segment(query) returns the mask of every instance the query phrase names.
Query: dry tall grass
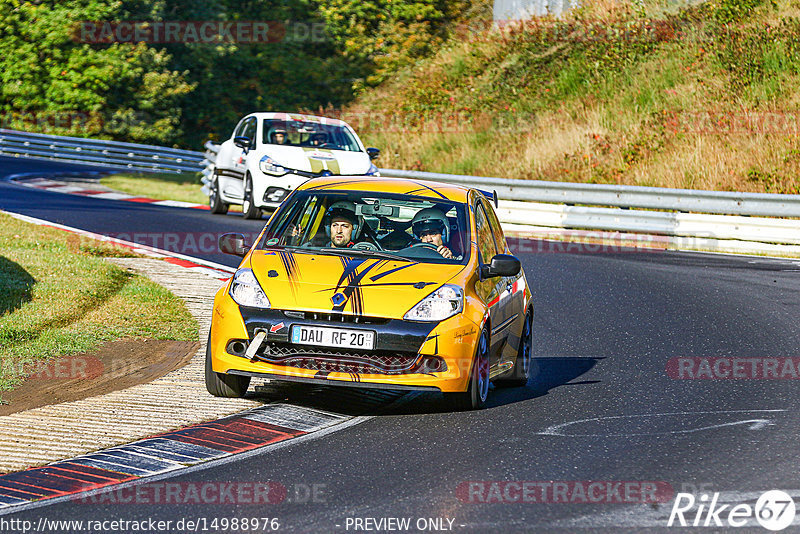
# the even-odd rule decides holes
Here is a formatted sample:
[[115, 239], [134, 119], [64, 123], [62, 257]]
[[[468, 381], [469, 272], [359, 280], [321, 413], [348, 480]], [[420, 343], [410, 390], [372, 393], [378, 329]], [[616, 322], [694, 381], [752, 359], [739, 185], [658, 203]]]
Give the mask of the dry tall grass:
[[[782, 58], [770, 39], [769, 28], [798, 16], [800, 1], [783, 0], [773, 9], [766, 4], [741, 24], [763, 40], [743, 43], [745, 48], [733, 54], [743, 65], [756, 60], [756, 75], [744, 83], [741, 64], [728, 71], [721, 63], [728, 36], [696, 37], [698, 31], [707, 31], [707, 24], [701, 20], [698, 27], [682, 26], [678, 35], [655, 44], [652, 50], [631, 55], [625, 47], [638, 45], [635, 41], [599, 43], [622, 58], [592, 78], [570, 78], [570, 70], [585, 52], [567, 39], [551, 47], [532, 44], [547, 21], [539, 22], [539, 30], [522, 27], [505, 34], [461, 35], [461, 41], [451, 41], [437, 56], [398, 75], [395, 80], [361, 96], [347, 112], [375, 119], [359, 132], [369, 145], [382, 148], [381, 167], [534, 179], [724, 190], [800, 193], [800, 75], [797, 57]], [[609, 1], [587, 2], [587, 8], [576, 14], [584, 20], [625, 21], [637, 7], [632, 3]], [[672, 2], [646, 1], [651, 20], [675, 10]], [[535, 65], [547, 67], [550, 57], [559, 67], [550, 79], [536, 79]], [[763, 56], [753, 56], [752, 47], [763, 47]], [[693, 7], [696, 16], [704, 16], [701, 8]], [[525, 81], [529, 74], [536, 84]], [[796, 48], [786, 54], [800, 54]]]

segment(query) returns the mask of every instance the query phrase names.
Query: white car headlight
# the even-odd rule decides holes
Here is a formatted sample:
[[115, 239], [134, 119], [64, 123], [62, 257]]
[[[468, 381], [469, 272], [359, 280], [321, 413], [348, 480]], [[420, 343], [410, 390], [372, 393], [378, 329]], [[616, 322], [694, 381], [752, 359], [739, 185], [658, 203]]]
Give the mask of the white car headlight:
[[238, 269], [234, 275], [230, 290], [230, 294], [234, 301], [243, 306], [259, 308], [270, 308], [272, 305], [260, 286], [251, 269]]
[[463, 290], [456, 285], [446, 284], [441, 287], [416, 304], [404, 317], [405, 320], [428, 321], [440, 321], [459, 313], [463, 310]]
[[274, 175], [278, 175], [278, 176], [286, 174], [291, 171], [286, 168], [280, 165], [274, 160], [268, 156], [263, 156], [259, 163], [259, 167], [262, 172], [266, 174]]

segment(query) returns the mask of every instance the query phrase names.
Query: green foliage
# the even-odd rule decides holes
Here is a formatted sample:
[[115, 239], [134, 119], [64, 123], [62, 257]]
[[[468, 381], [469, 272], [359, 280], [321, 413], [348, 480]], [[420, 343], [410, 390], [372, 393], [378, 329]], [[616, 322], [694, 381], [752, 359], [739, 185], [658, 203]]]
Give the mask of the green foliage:
[[[32, 131], [107, 138], [196, 148], [209, 137], [227, 136], [240, 116], [256, 110], [295, 110], [345, 105], [361, 87], [381, 82], [406, 63], [432, 54], [444, 40], [448, 31], [472, 5], [470, 0], [333, 0], [251, 0], [159, 1], [131, 0], [0, 0], [0, 109], [4, 126]], [[78, 39], [80, 21], [206, 21], [266, 21], [282, 25], [287, 32], [275, 43], [139, 43], [89, 44]]]
[[[763, 0], [714, 0], [709, 3], [708, 8], [712, 9], [714, 18], [719, 22], [725, 24], [739, 21], [753, 13], [754, 10], [766, 2]], [[769, 0], [768, 4], [775, 6], [774, 0]]]
[[[193, 89], [181, 74], [170, 68], [170, 55], [142, 44], [117, 44], [98, 46], [80, 42], [75, 33], [79, 21], [119, 20], [120, 2], [108, 0], [91, 0], [60, 2], [34, 2], [15, 0], [0, 0], [0, 110], [6, 118], [6, 125], [15, 126], [14, 119], [21, 114], [36, 118], [34, 128], [54, 133], [86, 135], [156, 143], [171, 143], [181, 136], [179, 99]], [[64, 124], [56, 118], [71, 114], [91, 119]]]
[[800, 22], [796, 19], [783, 19], [779, 25], [766, 24], [735, 28], [728, 26], [719, 29], [713, 42], [718, 66], [728, 72], [734, 89], [741, 90], [755, 83], [768, 83], [776, 78], [786, 74], [800, 74], [800, 45], [798, 41]]
[[379, 84], [395, 72], [399, 67], [431, 54], [444, 42], [449, 30], [455, 29], [472, 6], [470, 0], [317, 0], [318, 11], [325, 20], [329, 35], [341, 47], [344, 55], [361, 65], [366, 77], [355, 81], [355, 89]]

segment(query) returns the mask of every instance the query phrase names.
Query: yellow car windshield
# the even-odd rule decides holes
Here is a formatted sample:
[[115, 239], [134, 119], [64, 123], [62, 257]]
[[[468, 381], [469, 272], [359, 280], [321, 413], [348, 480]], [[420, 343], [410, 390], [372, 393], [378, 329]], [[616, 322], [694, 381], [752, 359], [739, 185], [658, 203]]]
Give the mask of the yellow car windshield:
[[301, 251], [350, 255], [392, 256], [418, 262], [447, 263], [467, 263], [470, 249], [469, 229], [466, 205], [456, 202], [409, 195], [369, 192], [347, 192], [296, 191], [279, 209], [266, 231], [259, 248], [268, 249], [292, 248]]

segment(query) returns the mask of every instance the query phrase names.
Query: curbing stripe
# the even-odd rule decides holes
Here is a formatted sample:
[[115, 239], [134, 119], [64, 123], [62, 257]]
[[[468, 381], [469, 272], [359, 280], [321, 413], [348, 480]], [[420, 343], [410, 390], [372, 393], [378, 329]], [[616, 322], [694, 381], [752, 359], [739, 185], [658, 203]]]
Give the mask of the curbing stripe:
[[255, 413], [251, 413], [245, 416], [247, 419], [264, 422], [305, 432], [314, 432], [341, 422], [346, 418], [337, 414], [333, 414], [317, 411], [312, 412], [308, 409], [300, 408], [293, 406], [281, 404], [277, 405], [269, 405]]
[[[115, 483], [130, 479], [130, 476], [119, 473], [115, 471], [78, 464], [70, 460], [64, 460], [50, 465], [53, 467], [79, 473], [93, 474], [101, 478], [105, 478]], [[2, 482], [2, 476], [0, 476], [0, 485]], [[38, 469], [47, 469], [45, 467]]]
[[153, 473], [146, 470], [136, 468], [132, 466], [127, 466], [122, 463], [118, 463], [113, 461], [107, 461], [103, 458], [100, 459], [92, 457], [80, 457], [72, 460], [72, 462], [79, 464], [117, 472], [132, 477], [138, 477], [145, 476]]
[[0, 476], [0, 508], [7, 508], [36, 501], [81, 493], [129, 481], [182, 469], [186, 467], [308, 435], [314, 431], [325, 429], [353, 418], [311, 409], [279, 404], [260, 407], [215, 421], [194, 425], [123, 445], [45, 466]]
[[144, 450], [159, 457], [163, 457], [167, 458], [171, 455], [187, 458], [183, 463], [189, 464], [219, 457], [225, 455], [220, 451], [207, 447], [180, 442], [163, 438], [150, 438], [120, 447], [120, 448], [131, 447]]
[[0, 495], [0, 508], [13, 505], [23, 504], [29, 501], [25, 500], [27, 499], [16, 498], [8, 496], [4, 496]]
[[86, 457], [96, 459], [103, 461], [118, 463], [121, 465], [130, 466], [147, 471], [154, 472], [160, 472], [182, 467], [183, 464], [164, 459], [158, 459], [141, 455], [128, 451], [108, 449], [98, 453]]
[[141, 203], [146, 203], [163, 206], [196, 209], [211, 210], [208, 205], [172, 200], [160, 200], [108, 191], [101, 191], [73, 185], [67, 183], [54, 181], [40, 178], [27, 178], [23, 176], [16, 179], [12, 178], [15, 183], [26, 187], [51, 191], [68, 194], [75, 194], [88, 197], [93, 197], [110, 200], [118, 200]]
[[23, 485], [20, 485], [10, 481], [0, 484], [0, 493], [2, 496], [6, 496], [29, 500], [37, 500], [42, 496], [38, 493], [34, 493], [32, 488], [27, 488]]

